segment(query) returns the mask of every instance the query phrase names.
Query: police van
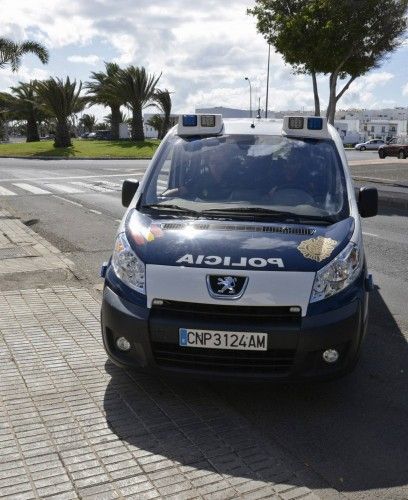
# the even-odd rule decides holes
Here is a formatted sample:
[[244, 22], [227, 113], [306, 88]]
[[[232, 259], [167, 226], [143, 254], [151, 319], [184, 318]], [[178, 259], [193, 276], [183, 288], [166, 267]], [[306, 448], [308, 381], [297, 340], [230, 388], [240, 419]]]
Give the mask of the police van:
[[223, 119], [221, 115], [196, 115], [184, 115], [162, 142], [141, 181], [128, 180], [123, 183], [122, 202], [127, 209], [119, 228], [110, 261], [103, 265], [101, 273], [105, 280], [101, 318], [103, 342], [109, 358], [118, 365], [162, 374], [235, 379], [287, 379], [330, 378], [350, 372], [357, 362], [366, 330], [368, 315], [368, 293], [373, 287], [365, 260], [360, 217], [376, 216], [378, 199], [376, 189], [361, 188], [356, 198], [341, 139], [325, 118], [292, 116], [279, 120]]

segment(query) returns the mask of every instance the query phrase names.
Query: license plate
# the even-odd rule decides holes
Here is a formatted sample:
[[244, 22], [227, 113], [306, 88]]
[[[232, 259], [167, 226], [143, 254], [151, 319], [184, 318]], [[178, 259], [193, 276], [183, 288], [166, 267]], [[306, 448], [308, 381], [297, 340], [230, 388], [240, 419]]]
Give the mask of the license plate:
[[250, 350], [261, 351], [267, 351], [267, 333], [217, 331], [199, 330], [193, 329], [179, 328], [179, 346], [188, 347], [215, 349]]

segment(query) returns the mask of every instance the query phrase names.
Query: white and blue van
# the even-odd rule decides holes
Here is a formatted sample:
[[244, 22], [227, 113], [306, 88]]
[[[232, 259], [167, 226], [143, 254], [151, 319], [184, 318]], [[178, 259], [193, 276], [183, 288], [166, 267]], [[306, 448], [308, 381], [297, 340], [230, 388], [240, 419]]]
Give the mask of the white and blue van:
[[120, 366], [158, 373], [217, 378], [282, 380], [287, 379], [331, 378], [349, 372], [357, 362], [366, 330], [368, 315], [368, 294], [373, 285], [366, 266], [360, 218], [376, 215], [378, 198], [376, 189], [360, 188], [357, 201], [341, 140], [336, 131], [324, 118], [292, 116], [279, 120], [223, 120], [222, 115], [183, 115], [158, 148], [141, 182], [129, 180], [123, 183], [122, 201], [127, 210], [119, 227], [111, 260], [101, 268], [105, 280], [101, 318], [103, 342], [110, 359]]

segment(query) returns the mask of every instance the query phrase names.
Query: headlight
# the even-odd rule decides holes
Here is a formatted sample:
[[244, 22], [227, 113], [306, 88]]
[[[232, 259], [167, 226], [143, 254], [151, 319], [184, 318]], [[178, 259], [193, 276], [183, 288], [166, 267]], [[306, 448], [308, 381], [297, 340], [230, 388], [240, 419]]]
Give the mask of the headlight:
[[316, 273], [313, 287], [310, 302], [317, 302], [336, 294], [344, 289], [352, 283], [359, 276], [363, 263], [363, 259], [358, 246], [351, 242], [347, 246], [336, 258]]
[[125, 233], [120, 233], [117, 237], [112, 257], [112, 263], [114, 271], [118, 278], [128, 286], [140, 293], [145, 294], [145, 265], [136, 255], [131, 248], [127, 239]]

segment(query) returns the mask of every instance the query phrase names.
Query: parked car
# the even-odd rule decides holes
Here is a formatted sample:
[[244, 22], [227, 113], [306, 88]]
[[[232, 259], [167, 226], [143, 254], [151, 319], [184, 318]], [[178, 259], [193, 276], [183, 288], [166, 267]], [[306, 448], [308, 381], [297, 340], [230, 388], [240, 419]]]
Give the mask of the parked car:
[[378, 149], [378, 153], [380, 158], [385, 158], [388, 156], [398, 157], [400, 159], [404, 159], [408, 157], [408, 138], [399, 137], [401, 138], [395, 138], [390, 141], [386, 144], [382, 146]]
[[96, 137], [96, 132], [92, 132], [88, 134], [87, 138], [90, 139], [95, 139]]
[[83, 139], [87, 139], [88, 138], [90, 133], [88, 132], [84, 132], [86, 133], [81, 134], [81, 136], [79, 136]]
[[385, 144], [384, 140], [378, 139], [373, 139], [363, 143], [359, 143], [355, 145], [355, 149], [360, 151], [371, 150], [378, 150], [379, 147]]
[[95, 132], [95, 138], [99, 140], [110, 140], [112, 139], [112, 135], [111, 130], [100, 130]]

